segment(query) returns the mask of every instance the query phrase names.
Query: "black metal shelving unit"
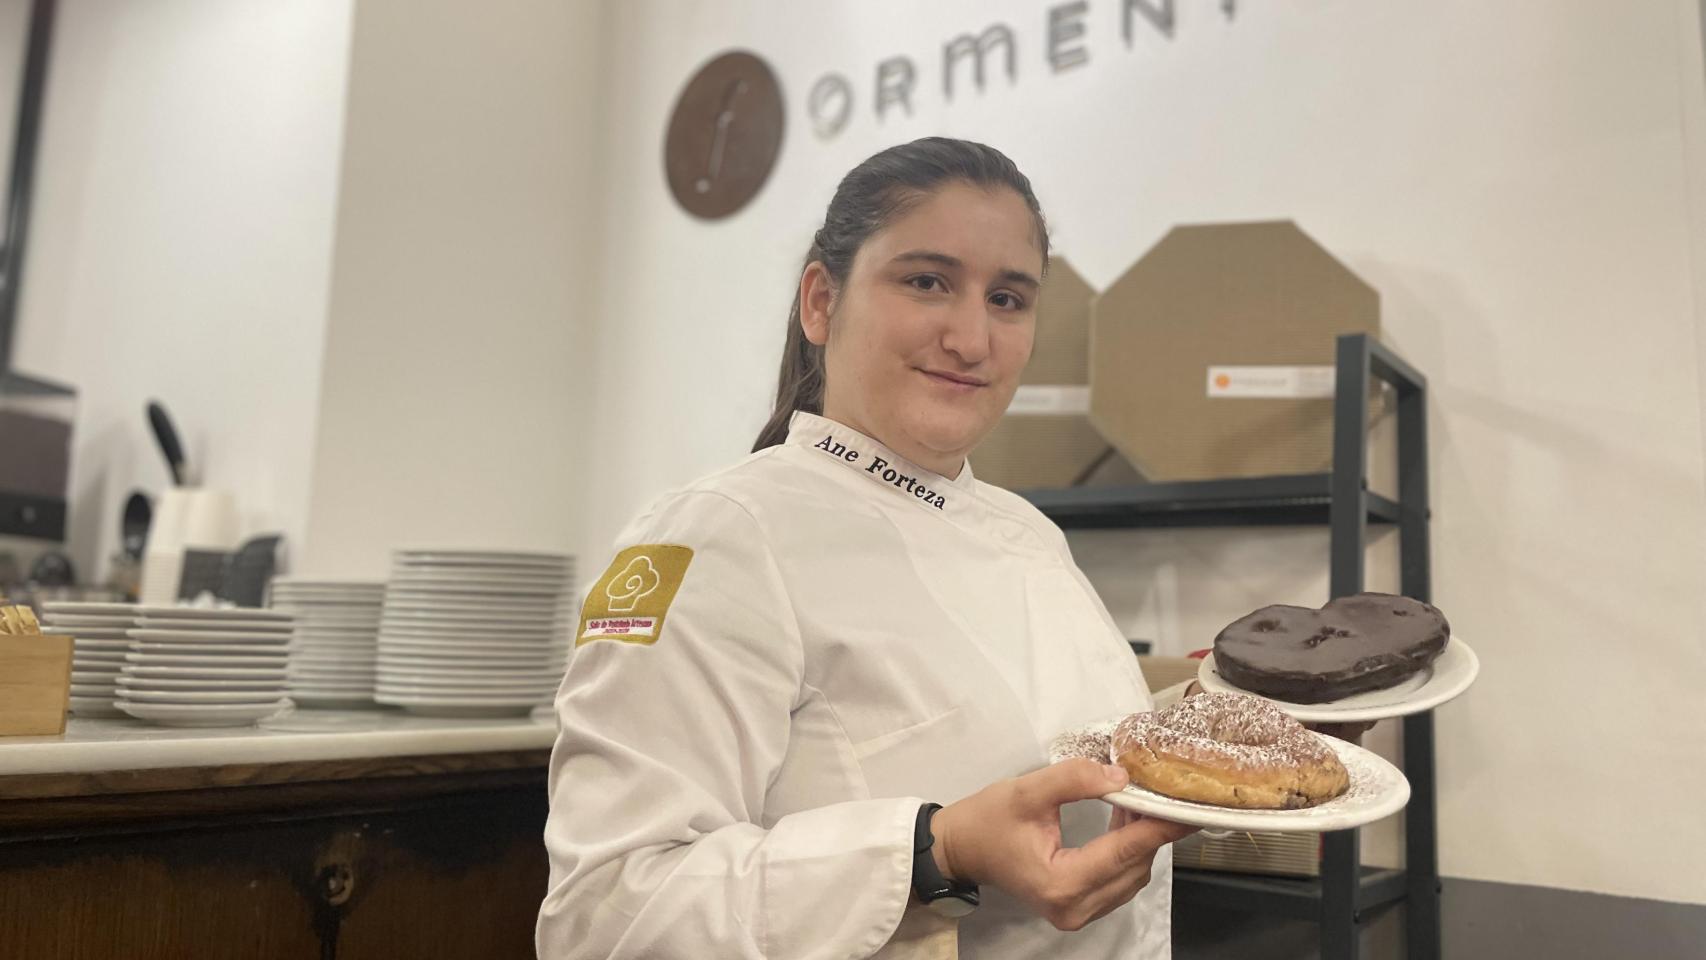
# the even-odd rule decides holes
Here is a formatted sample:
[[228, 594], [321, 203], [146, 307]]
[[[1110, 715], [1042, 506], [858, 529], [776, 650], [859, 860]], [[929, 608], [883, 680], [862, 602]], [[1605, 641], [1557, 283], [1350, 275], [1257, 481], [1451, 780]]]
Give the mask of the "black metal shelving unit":
[[[1368, 528], [1370, 523], [1395, 525], [1400, 535], [1400, 593], [1424, 601], [1431, 601], [1425, 377], [1387, 348], [1361, 334], [1337, 338], [1332, 471], [1318, 474], [1133, 486], [1027, 491], [1024, 496], [1063, 528], [1142, 528], [1324, 524], [1330, 528], [1330, 594], [1337, 598], [1363, 589]], [[1357, 960], [1361, 926], [1387, 908], [1404, 904], [1408, 960], [1439, 960], [1440, 922], [1433, 717], [1430, 712], [1404, 718], [1402, 766], [1413, 791], [1404, 815], [1406, 867], [1398, 871], [1361, 866], [1359, 835], [1353, 830], [1323, 834], [1320, 877], [1307, 879], [1276, 878], [1176, 868], [1174, 897], [1180, 902], [1315, 921], [1321, 926], [1321, 956], [1326, 960]], [[1393, 386], [1397, 402], [1398, 500], [1381, 497], [1368, 490], [1368, 399], [1374, 378]]]

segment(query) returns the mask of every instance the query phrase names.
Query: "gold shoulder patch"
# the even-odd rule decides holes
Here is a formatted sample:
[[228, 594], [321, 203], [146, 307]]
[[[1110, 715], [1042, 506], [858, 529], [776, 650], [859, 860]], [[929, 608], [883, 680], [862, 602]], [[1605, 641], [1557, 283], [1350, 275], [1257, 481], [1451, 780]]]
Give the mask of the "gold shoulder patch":
[[626, 548], [617, 555], [585, 600], [576, 637], [576, 646], [598, 639], [612, 639], [648, 645], [655, 643], [661, 633], [664, 619], [682, 583], [693, 555], [693, 549], [682, 545], [650, 544]]

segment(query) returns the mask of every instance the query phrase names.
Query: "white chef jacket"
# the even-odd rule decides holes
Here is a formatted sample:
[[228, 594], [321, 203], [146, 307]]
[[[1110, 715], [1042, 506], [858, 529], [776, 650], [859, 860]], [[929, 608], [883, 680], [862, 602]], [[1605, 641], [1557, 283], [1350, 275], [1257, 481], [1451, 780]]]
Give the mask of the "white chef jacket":
[[[537, 925], [540, 958], [832, 958], [952, 956], [971, 958], [1169, 958], [1172, 851], [1157, 853], [1149, 886], [1130, 903], [1077, 932], [1061, 932], [1003, 892], [985, 884], [980, 908], [954, 925], [909, 902], [915, 816], [925, 799], [946, 805], [994, 782], [1042, 768], [1053, 736], [1082, 723], [1150, 708], [1150, 698], [1131, 649], [1072, 560], [1063, 533], [1020, 497], [974, 479], [969, 465], [951, 480], [911, 464], [869, 437], [821, 416], [797, 413], [787, 440], [661, 499], [618, 536], [617, 547], [665, 543], [691, 548], [691, 560], [655, 636], [585, 641], [575, 652], [556, 698], [559, 733], [549, 767], [549, 886]], [[1064, 843], [1079, 846], [1106, 831], [1110, 807], [1091, 799], [1062, 809]], [[941, 935], [915, 937], [933, 923], [950, 927], [945, 951]]]

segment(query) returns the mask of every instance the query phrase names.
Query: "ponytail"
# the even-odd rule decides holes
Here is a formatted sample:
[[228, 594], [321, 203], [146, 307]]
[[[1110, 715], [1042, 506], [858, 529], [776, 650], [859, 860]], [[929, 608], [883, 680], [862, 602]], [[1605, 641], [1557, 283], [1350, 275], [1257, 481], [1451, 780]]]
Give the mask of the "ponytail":
[[790, 310], [787, 331], [778, 381], [775, 408], [755, 441], [753, 452], [783, 443], [787, 437], [790, 421], [795, 411], [822, 414], [825, 378], [823, 347], [808, 340], [801, 325], [798, 290]]

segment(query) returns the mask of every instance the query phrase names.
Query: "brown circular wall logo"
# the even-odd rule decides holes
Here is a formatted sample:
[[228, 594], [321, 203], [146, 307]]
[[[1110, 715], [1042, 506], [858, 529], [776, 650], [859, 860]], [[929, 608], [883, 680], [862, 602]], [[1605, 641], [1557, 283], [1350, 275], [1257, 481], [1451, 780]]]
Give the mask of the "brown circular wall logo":
[[757, 56], [742, 50], [722, 54], [700, 68], [683, 90], [674, 107], [665, 142], [665, 174], [672, 193], [684, 209], [700, 218], [713, 219], [723, 218], [743, 208], [763, 186], [780, 152], [785, 114], [778, 80], [768, 64]]

